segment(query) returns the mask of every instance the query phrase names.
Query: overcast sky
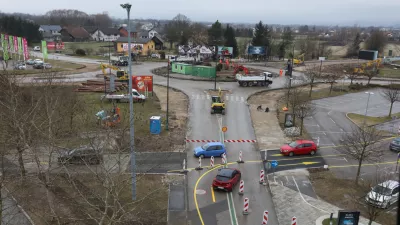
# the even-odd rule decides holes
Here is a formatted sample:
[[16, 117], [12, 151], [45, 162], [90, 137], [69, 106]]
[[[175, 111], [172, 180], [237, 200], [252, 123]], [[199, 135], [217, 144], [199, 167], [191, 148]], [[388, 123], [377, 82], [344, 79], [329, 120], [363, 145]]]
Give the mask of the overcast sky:
[[180, 12], [194, 21], [214, 21], [218, 19], [223, 22], [231, 22], [255, 23], [260, 20], [268, 24], [301, 24], [334, 25], [387, 25], [400, 24], [400, 18], [398, 14], [400, 10], [400, 0], [385, 0], [383, 1], [371, 0], [288, 0], [284, 1], [280, 0], [275, 1], [265, 0], [150, 0], [135, 0], [131, 1], [121, 0], [122, 2], [106, 0], [68, 0], [64, 1], [44, 0], [26, 1], [28, 0], [0, 0], [2, 2], [0, 10], [4, 12], [18, 12], [36, 14], [41, 14], [53, 9], [75, 9], [83, 11], [90, 14], [107, 11], [112, 16], [120, 18], [126, 17], [125, 11], [121, 8], [119, 3], [124, 3], [128, 2], [132, 4], [131, 18], [140, 18], [170, 19]]

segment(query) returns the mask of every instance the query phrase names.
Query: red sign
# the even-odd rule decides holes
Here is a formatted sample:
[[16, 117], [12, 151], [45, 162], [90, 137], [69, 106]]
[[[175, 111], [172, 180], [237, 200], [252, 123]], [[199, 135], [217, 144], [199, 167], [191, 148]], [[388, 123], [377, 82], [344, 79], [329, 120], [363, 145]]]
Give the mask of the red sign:
[[64, 43], [62, 42], [47, 42], [47, 49], [50, 50], [64, 50]]
[[152, 92], [153, 90], [153, 76], [149, 75], [144, 75], [140, 76], [132, 76], [132, 80], [133, 88], [140, 92], [144, 92], [147, 90], [148, 92]]

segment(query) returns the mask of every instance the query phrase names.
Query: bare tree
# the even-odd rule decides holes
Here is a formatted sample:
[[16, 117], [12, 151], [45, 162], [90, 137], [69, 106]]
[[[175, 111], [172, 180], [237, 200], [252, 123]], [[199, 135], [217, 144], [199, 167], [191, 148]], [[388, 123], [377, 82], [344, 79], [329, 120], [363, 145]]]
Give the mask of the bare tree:
[[318, 64], [312, 63], [314, 64], [307, 64], [305, 68], [305, 73], [304, 73], [306, 81], [307, 82], [309, 83], [310, 87], [309, 93], [308, 96], [311, 97], [314, 84], [315, 80], [321, 75], [322, 69], [322, 64]]
[[364, 69], [364, 75], [368, 78], [368, 82], [367, 85], [369, 85], [372, 78], [377, 76], [378, 74], [377, 64], [375, 62], [373, 65], [369, 66]]
[[382, 136], [382, 132], [372, 127], [362, 126], [364, 127], [353, 126], [351, 132], [347, 133], [342, 136], [342, 141], [343, 147], [339, 149], [345, 154], [354, 159], [358, 161], [358, 167], [355, 180], [356, 185], [358, 185], [358, 182], [362, 165], [365, 160], [372, 161], [378, 161], [384, 153], [383, 149], [378, 144]]
[[390, 102], [390, 108], [388, 116], [390, 117], [392, 113], [392, 108], [394, 103], [400, 101], [400, 89], [396, 87], [394, 83], [391, 83], [388, 87], [383, 89], [381, 92], [382, 96], [389, 102]]
[[314, 105], [311, 101], [311, 99], [306, 99], [308, 100], [303, 100], [297, 104], [294, 110], [294, 116], [300, 119], [300, 135], [302, 135], [304, 118], [309, 117], [314, 115], [316, 111], [316, 109]]
[[339, 79], [343, 76], [343, 72], [342, 72], [340, 67], [334, 66], [329, 68], [331, 69], [326, 73], [324, 74], [323, 78], [326, 82], [330, 84], [330, 89], [329, 94], [330, 96], [333, 88], [333, 86], [337, 81]]

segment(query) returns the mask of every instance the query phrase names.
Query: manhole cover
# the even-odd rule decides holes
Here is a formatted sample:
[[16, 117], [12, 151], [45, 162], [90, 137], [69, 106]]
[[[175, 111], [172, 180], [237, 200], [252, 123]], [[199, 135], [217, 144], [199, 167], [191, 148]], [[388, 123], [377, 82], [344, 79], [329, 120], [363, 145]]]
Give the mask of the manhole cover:
[[206, 194], [206, 191], [201, 189], [197, 189], [196, 192], [197, 195], [202, 195]]

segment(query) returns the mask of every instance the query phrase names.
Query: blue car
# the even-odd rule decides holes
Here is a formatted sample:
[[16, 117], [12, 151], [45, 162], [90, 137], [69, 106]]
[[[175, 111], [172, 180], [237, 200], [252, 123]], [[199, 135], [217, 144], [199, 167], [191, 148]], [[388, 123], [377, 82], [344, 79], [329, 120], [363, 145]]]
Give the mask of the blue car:
[[201, 158], [208, 157], [212, 157], [210, 156], [218, 157], [222, 157], [223, 154], [226, 153], [225, 145], [219, 142], [211, 142], [199, 147], [196, 147], [194, 150], [194, 156], [197, 157], [203, 157]]

